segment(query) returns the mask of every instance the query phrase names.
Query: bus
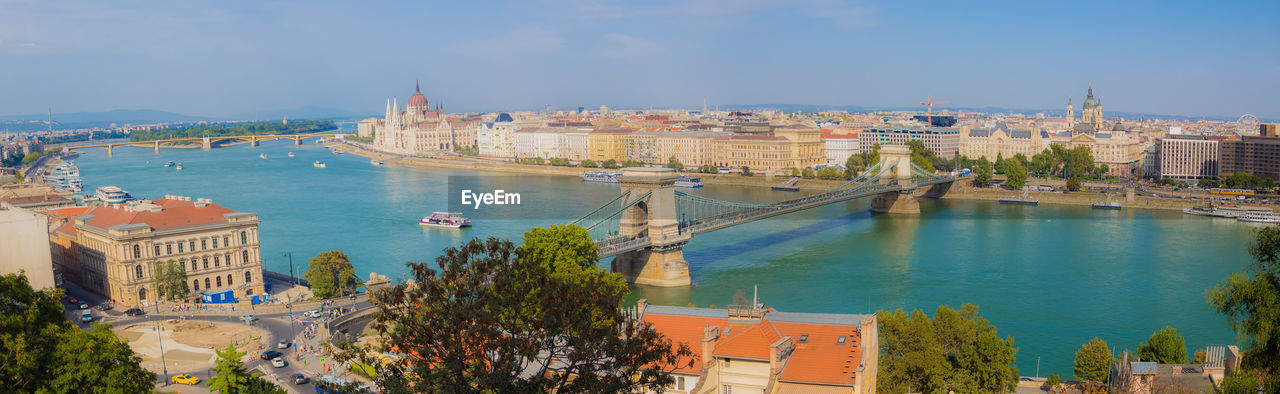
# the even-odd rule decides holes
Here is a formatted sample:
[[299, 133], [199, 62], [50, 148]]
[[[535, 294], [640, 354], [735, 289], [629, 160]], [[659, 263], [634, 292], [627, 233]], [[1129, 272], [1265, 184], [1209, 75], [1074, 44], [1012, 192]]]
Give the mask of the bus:
[[1218, 188], [1210, 189], [1210, 194], [1228, 195], [1247, 196], [1254, 196], [1255, 192], [1253, 190], [1245, 189], [1234, 189]]

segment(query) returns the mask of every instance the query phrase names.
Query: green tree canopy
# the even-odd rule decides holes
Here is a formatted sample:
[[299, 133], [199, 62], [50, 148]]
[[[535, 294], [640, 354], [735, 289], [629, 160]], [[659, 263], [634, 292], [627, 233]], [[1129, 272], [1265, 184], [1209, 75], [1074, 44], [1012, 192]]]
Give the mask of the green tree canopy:
[[983, 187], [988, 186], [989, 182], [992, 178], [993, 166], [985, 157], [981, 157], [978, 161], [974, 163], [973, 174], [974, 172], [974, 181], [978, 186]]
[[1067, 189], [1073, 191], [1078, 191], [1083, 187], [1079, 178], [1073, 176], [1067, 179], [1066, 185]]
[[319, 254], [315, 257], [309, 260], [308, 268], [303, 274], [309, 283], [316, 297], [329, 298], [353, 293], [360, 284], [359, 280], [350, 261], [343, 251], [331, 250]]
[[801, 176], [807, 178], [813, 178], [816, 176], [816, 172], [813, 169], [809, 168], [804, 168], [801, 172]]
[[881, 311], [877, 313], [880, 327], [881, 355], [877, 389], [883, 392], [906, 392], [908, 388], [916, 392], [1007, 392], [1013, 390], [1017, 382], [1017, 371], [1013, 364], [1017, 350], [1013, 345], [1013, 337], [1000, 338], [994, 326], [978, 315], [978, 306], [966, 303], [959, 311], [946, 306], [939, 307], [931, 321], [921, 310], [915, 310], [909, 316], [900, 309], [893, 312]]
[[140, 366], [141, 360], [124, 341], [115, 336], [108, 324], [94, 324], [88, 332], [72, 325], [63, 314], [63, 306], [59, 300], [62, 291], [57, 289], [35, 290], [31, 288], [25, 274], [0, 275], [0, 350], [8, 357], [0, 366], [0, 386], [6, 391], [25, 392], [150, 392], [156, 376]]
[[601, 163], [601, 167], [608, 169], [615, 169], [620, 168], [620, 167], [617, 161], [613, 159], [608, 159]]
[[[640, 321], [626, 318], [618, 307], [629, 290], [621, 276], [595, 267], [596, 250], [585, 229], [575, 226], [558, 226], [547, 229], [534, 229], [525, 234], [525, 245], [517, 248], [511, 242], [495, 238], [473, 239], [458, 247], [447, 248], [434, 264], [407, 263], [417, 284], [378, 293], [374, 327], [386, 339], [379, 344], [346, 348], [341, 358], [371, 362], [370, 350], [393, 351], [411, 356], [380, 365], [376, 381], [386, 392], [627, 392], [642, 389], [656, 390], [672, 381], [669, 370], [691, 364], [692, 352], [684, 344], [674, 349], [671, 342]], [[528, 374], [530, 370], [548, 372]]]
[[1179, 334], [1175, 328], [1166, 325], [1166, 327], [1152, 334], [1148, 341], [1140, 344], [1138, 348], [1137, 352], [1142, 361], [1149, 361], [1164, 364], [1182, 364], [1187, 362], [1187, 358], [1185, 342], [1184, 338]]
[[36, 152], [32, 152], [26, 154], [22, 159], [21, 164], [30, 164], [34, 162], [40, 158], [41, 153]]
[[227, 394], [244, 393], [259, 393], [282, 394], [287, 392], [283, 389], [262, 378], [262, 373], [258, 372], [249, 373], [245, 370], [242, 361], [245, 353], [237, 351], [233, 345], [229, 345], [226, 349], [216, 351], [217, 357], [213, 372], [217, 374], [206, 382], [209, 390]]
[[1005, 166], [1007, 179], [1006, 182], [1007, 186], [1014, 189], [1020, 189], [1025, 186], [1028, 175], [1026, 169], [1020, 161], [1011, 159], [1007, 161]]
[[666, 168], [670, 168], [677, 171], [681, 171], [684, 169], [684, 165], [673, 155], [669, 160], [665, 166]]
[[595, 161], [588, 159], [584, 159], [578, 164], [582, 167], [586, 167], [589, 168], [593, 167], [597, 167], [598, 165]]
[[1106, 342], [1096, 337], [1089, 342], [1083, 345], [1075, 354], [1073, 374], [1077, 379], [1098, 382], [1105, 381], [1108, 377], [1110, 373], [1113, 356]]
[[1245, 272], [1232, 273], [1224, 282], [1207, 291], [1206, 296], [1213, 309], [1227, 316], [1230, 326], [1245, 339], [1243, 366], [1250, 368], [1280, 372], [1280, 226], [1274, 225], [1258, 229], [1254, 242], [1247, 248], [1254, 261]]
[[168, 263], [157, 263], [156, 268], [156, 282], [157, 292], [163, 299], [171, 301], [185, 299], [190, 295], [190, 289], [188, 286], [187, 277], [184, 265], [174, 262]]

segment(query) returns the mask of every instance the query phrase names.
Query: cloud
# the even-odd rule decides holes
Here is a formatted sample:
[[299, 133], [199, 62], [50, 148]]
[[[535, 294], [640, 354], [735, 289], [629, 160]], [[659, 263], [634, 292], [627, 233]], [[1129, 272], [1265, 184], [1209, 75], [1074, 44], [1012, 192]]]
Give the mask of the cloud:
[[659, 55], [665, 52], [665, 48], [655, 42], [640, 38], [621, 34], [609, 34], [603, 37], [607, 43], [605, 47], [601, 48], [597, 53], [600, 57], [608, 59], [643, 58]]

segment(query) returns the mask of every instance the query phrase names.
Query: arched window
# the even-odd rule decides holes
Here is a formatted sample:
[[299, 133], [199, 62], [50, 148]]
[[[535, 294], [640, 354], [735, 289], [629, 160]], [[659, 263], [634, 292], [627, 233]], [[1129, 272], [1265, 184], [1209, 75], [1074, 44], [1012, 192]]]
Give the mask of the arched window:
[[135, 266], [135, 270], [136, 278], [138, 279], [142, 279], [143, 277], [143, 270], [141, 265], [137, 265]]
[[199, 291], [200, 289], [200, 284], [198, 279], [194, 279], [192, 282], [194, 289], [194, 291]]
[[247, 251], [242, 251], [242, 263], [249, 263], [249, 252]]
[[210, 280], [209, 278], [205, 278], [204, 281], [205, 288], [212, 288], [210, 285]]
[[247, 235], [247, 231], [241, 231], [240, 237], [241, 239], [241, 244], [244, 245], [248, 244]]
[[133, 245], [133, 250], [134, 258], [136, 259], [141, 258], [140, 245]]
[[232, 274], [227, 274], [227, 283], [228, 287], [232, 286], [233, 284], [233, 278]]
[[245, 274], [245, 282], [247, 283], [251, 283], [252, 281], [252, 275], [251, 271], [246, 271]]
[[139, 288], [139, 300], [146, 300], [147, 298], [147, 294], [145, 286], [144, 288]]
[[222, 280], [221, 276], [219, 276], [214, 279], [216, 279], [217, 287], [221, 288], [223, 286], [222, 284]]

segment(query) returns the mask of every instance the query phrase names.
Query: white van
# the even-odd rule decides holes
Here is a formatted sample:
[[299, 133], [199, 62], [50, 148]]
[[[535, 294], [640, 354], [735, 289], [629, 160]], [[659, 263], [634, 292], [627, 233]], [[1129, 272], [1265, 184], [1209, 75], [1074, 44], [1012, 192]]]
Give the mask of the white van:
[[92, 315], [90, 310], [83, 310], [82, 313], [82, 322], [85, 323], [91, 322], [93, 319]]

